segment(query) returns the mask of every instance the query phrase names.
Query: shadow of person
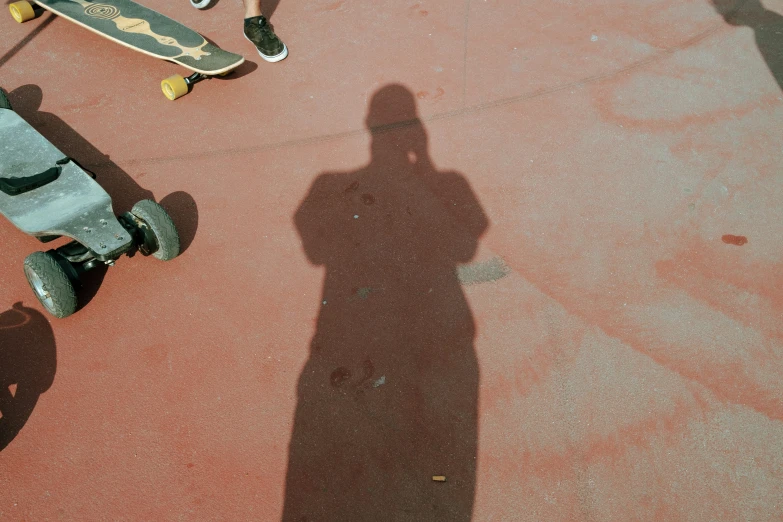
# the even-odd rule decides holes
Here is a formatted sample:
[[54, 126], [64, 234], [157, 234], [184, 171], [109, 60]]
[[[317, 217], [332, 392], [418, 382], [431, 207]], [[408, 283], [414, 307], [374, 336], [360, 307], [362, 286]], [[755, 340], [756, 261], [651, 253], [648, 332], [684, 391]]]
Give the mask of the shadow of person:
[[[456, 274], [457, 264], [470, 261], [489, 222], [464, 176], [456, 172], [439, 172], [429, 160], [426, 131], [418, 118], [413, 94], [401, 85], [388, 85], [373, 95], [366, 123], [372, 135], [371, 162], [355, 172], [319, 174], [293, 218], [309, 262], [325, 267], [322, 302], [307, 361], [300, 375], [286, 481], [283, 521], [348, 520], [470, 520], [476, 480], [478, 363], [474, 350], [475, 324]], [[433, 482], [433, 476], [446, 475], [446, 483]]]
[[7, 447], [25, 425], [37, 403], [39, 397], [51, 387], [56, 371], [56, 349], [54, 335], [50, 324], [40, 312], [17, 303], [10, 309], [0, 314], [0, 451]]
[[728, 24], [735, 26], [746, 26], [753, 30], [757, 46], [770, 71], [781, 89], [783, 89], [783, 54], [781, 50], [783, 46], [783, 16], [764, 7], [759, 0], [711, 0], [716, 10]]
[[[18, 114], [64, 154], [96, 174], [96, 180], [112, 198], [112, 205], [116, 215], [130, 210], [134, 204], [143, 199], [154, 199], [153, 193], [141, 187], [134, 179], [65, 122], [57, 116], [40, 110], [43, 97], [42, 90], [36, 85], [24, 85], [7, 93], [14, 111]], [[195, 237], [198, 225], [198, 210], [194, 200], [187, 192], [177, 191], [163, 198], [160, 203], [172, 217], [180, 237], [180, 252], [184, 253]], [[80, 296], [80, 306], [86, 306], [96, 293], [101, 284], [106, 271], [106, 266], [101, 266], [84, 275]]]

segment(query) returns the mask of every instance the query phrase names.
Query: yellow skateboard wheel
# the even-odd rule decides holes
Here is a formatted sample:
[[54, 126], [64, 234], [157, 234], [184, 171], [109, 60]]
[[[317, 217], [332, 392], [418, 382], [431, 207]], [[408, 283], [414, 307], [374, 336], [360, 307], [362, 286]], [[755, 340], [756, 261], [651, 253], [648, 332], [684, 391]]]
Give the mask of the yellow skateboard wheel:
[[9, 4], [9, 9], [12, 16], [17, 22], [22, 23], [35, 18], [35, 12], [33, 7], [30, 2], [23, 0]]
[[164, 94], [169, 100], [175, 100], [188, 93], [188, 86], [183, 77], [179, 75], [174, 75], [161, 81], [161, 87]]

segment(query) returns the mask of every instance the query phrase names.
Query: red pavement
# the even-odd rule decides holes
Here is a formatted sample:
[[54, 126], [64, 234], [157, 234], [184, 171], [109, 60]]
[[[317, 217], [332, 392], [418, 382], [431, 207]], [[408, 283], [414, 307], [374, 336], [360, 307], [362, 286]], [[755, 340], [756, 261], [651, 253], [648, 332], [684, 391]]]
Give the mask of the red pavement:
[[244, 53], [249, 62], [233, 77], [205, 82], [174, 103], [161, 95], [158, 82], [181, 68], [132, 52], [49, 14], [22, 25], [0, 15], [0, 81], [18, 112], [60, 148], [96, 172], [120, 211], [150, 195], [172, 212], [186, 250], [169, 264], [135, 256], [88, 281], [83, 309], [65, 321], [44, 317], [22, 274], [23, 257], [42, 246], [0, 219], [0, 409], [13, 412], [0, 420], [0, 520], [601, 520], [780, 520], [783, 507], [783, 275], [783, 178], [780, 173], [783, 61], [783, 0], [735, 0], [714, 7], [708, 0], [533, 2], [502, 0], [375, 2], [272, 0], [272, 23], [291, 51], [281, 64], [265, 64], [242, 37], [240, 1], [224, 0], [202, 13], [182, 1], [147, 0], [143, 3], [194, 28], [226, 49]]

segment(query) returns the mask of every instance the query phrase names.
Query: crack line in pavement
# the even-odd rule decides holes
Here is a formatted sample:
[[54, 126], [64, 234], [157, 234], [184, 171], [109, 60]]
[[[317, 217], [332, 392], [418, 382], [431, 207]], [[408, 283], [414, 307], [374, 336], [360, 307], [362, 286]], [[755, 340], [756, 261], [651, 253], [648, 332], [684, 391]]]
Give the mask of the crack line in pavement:
[[[181, 160], [199, 159], [233, 155], [250, 154], [265, 151], [320, 143], [365, 135], [369, 132], [374, 133], [383, 133], [420, 123], [427, 123], [470, 115], [532, 99], [549, 95], [619, 76], [660, 61], [678, 52], [696, 45], [726, 26], [725, 22], [721, 21], [676, 46], [664, 49], [655, 54], [611, 72], [589, 76], [579, 80], [558, 86], [538, 89], [534, 91], [485, 103], [432, 115], [428, 117], [397, 122], [367, 129], [363, 128], [347, 131], [273, 143], [224, 149], [198, 153], [188, 153], [176, 155], [120, 160], [124, 165], [153, 164]], [[109, 165], [109, 162], [86, 164], [90, 167], [98, 167]], [[733, 12], [739, 11], [746, 2], [742, 2]]]
[[468, 41], [468, 31], [470, 8], [470, 0], [465, 0], [464, 32], [463, 39], [464, 54], [463, 55], [463, 73], [462, 106], [464, 108], [466, 104], [466, 92], [467, 70]]

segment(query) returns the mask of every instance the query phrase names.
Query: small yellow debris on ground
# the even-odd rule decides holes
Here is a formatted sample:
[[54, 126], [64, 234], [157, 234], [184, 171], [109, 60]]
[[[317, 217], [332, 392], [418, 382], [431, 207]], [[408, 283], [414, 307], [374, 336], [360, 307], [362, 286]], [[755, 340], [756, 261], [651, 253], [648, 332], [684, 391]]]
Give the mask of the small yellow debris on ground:
[[436, 475], [432, 477], [432, 480], [438, 482], [444, 482], [446, 481], [446, 477], [441, 475]]

